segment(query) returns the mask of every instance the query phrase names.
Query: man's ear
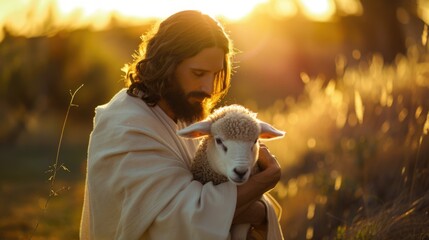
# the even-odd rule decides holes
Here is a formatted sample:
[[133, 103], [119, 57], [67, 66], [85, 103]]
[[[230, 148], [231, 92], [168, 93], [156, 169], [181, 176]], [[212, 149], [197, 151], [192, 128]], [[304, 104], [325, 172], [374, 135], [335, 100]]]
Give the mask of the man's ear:
[[189, 138], [198, 138], [209, 135], [210, 133], [211, 126], [212, 122], [208, 121], [202, 121], [190, 125], [178, 131], [177, 132], [178, 135], [182, 137]]
[[264, 139], [274, 139], [283, 137], [286, 133], [275, 128], [269, 124], [259, 120], [259, 124], [261, 128], [261, 132], [260, 133], [259, 138]]

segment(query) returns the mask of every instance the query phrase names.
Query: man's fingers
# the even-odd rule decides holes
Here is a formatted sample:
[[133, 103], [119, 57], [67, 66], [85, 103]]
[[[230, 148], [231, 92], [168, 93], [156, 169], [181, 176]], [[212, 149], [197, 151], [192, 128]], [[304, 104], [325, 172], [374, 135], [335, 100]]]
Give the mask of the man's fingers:
[[278, 163], [276, 157], [270, 153], [269, 149], [264, 145], [261, 145], [260, 148], [259, 154], [259, 158], [258, 163], [259, 161], [259, 166], [263, 169], [267, 168], [272, 165], [278, 165]]
[[260, 147], [259, 153], [260, 155], [260, 159], [261, 157], [265, 158], [263, 157], [268, 158], [273, 156], [275, 155], [272, 155], [268, 148], [264, 145], [265, 146]]

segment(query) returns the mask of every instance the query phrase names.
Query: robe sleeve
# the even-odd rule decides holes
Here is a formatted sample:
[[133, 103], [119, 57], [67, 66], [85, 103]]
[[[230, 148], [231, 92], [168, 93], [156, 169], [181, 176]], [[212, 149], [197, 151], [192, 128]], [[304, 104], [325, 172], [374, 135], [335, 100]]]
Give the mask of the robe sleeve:
[[208, 239], [228, 239], [237, 197], [236, 186], [228, 182], [214, 186], [210, 183], [204, 185], [192, 180], [192, 176], [185, 162], [173, 146], [175, 142], [167, 137], [168, 133], [161, 129], [152, 131], [158, 125], [151, 120], [131, 117], [123, 121], [111, 121], [108, 115], [95, 120], [95, 127], [91, 135], [88, 157], [88, 165], [87, 190], [89, 194], [90, 235], [95, 239]]

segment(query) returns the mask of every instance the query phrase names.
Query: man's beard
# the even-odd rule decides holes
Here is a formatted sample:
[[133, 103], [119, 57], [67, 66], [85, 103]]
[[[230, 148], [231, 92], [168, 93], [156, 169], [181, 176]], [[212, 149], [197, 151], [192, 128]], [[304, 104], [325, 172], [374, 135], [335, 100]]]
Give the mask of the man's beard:
[[193, 98], [201, 99], [206, 98], [210, 98], [210, 95], [200, 91], [194, 91], [187, 94], [186, 95], [184, 91], [177, 82], [176, 80], [173, 80], [170, 88], [163, 97], [175, 115], [178, 120], [184, 121], [190, 123], [204, 119], [207, 116], [208, 108], [205, 102], [206, 101], [190, 103], [190, 99]]

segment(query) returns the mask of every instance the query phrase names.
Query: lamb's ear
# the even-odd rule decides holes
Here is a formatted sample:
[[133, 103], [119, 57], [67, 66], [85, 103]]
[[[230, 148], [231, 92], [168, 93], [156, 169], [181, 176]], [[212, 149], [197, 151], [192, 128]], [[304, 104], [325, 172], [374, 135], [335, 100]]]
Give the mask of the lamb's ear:
[[283, 137], [286, 133], [275, 128], [269, 124], [262, 121], [259, 121], [259, 124], [261, 128], [261, 132], [260, 133], [259, 138], [264, 139], [274, 139]]
[[199, 138], [210, 134], [211, 122], [209, 121], [202, 121], [190, 125], [178, 131], [177, 132], [178, 135], [187, 138]]

